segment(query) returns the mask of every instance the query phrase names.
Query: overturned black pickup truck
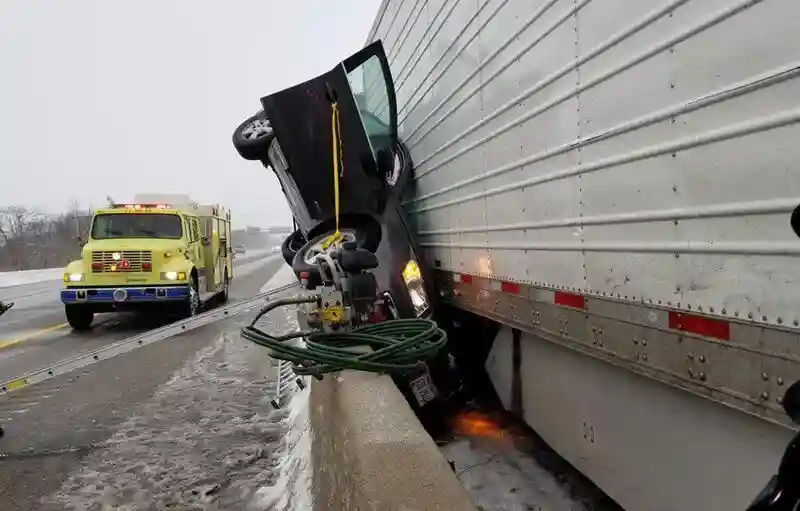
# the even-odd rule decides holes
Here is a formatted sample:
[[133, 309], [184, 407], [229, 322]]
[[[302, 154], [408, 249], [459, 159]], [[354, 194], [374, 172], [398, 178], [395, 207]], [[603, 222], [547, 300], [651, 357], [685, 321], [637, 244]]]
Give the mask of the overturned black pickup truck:
[[418, 259], [419, 250], [400, 206], [400, 199], [412, 170], [410, 154], [397, 137], [397, 113], [393, 81], [382, 45], [379, 40], [348, 58], [326, 73], [300, 84], [261, 98], [262, 110], [242, 123], [234, 132], [233, 143], [242, 158], [260, 161], [278, 177], [295, 221], [297, 229], [285, 239], [281, 247], [283, 256], [298, 276], [306, 272], [315, 280], [315, 259], [325, 252], [325, 241], [338, 229], [344, 241], [354, 243], [377, 256], [379, 264], [375, 270], [379, 291], [397, 317], [428, 317], [432, 314], [431, 289], [427, 289], [427, 272]]

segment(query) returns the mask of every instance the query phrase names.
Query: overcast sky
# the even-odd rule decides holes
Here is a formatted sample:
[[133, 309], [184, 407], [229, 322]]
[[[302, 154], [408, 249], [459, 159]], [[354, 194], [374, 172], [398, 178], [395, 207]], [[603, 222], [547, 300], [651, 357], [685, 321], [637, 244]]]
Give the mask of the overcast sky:
[[258, 164], [240, 159], [230, 141], [234, 128], [260, 107], [259, 97], [322, 73], [363, 46], [381, 0], [204, 0], [0, 0], [0, 206], [21, 205], [55, 213], [76, 200], [84, 207], [103, 205], [108, 194], [118, 201], [130, 200], [137, 193], [186, 193], [203, 202], [221, 202], [234, 210], [234, 223], [266, 226], [286, 224], [292, 220], [274, 176]]

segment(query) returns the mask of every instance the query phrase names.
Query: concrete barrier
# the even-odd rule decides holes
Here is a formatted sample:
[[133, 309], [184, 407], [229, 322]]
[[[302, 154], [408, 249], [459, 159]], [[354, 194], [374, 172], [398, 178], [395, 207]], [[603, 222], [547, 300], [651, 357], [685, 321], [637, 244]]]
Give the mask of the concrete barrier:
[[312, 380], [310, 402], [312, 437], [311, 453], [313, 469], [314, 511], [372, 510], [391, 511], [475, 511], [468, 494], [458, 480], [438, 447], [424, 429], [390, 377], [355, 371], [347, 371], [326, 377], [322, 381]]

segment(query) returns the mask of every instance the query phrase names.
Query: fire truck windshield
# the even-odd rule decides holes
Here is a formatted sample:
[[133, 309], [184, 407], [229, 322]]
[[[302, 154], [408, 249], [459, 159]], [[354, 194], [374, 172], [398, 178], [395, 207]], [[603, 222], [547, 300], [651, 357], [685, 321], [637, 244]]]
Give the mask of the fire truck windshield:
[[94, 239], [144, 238], [180, 239], [182, 235], [182, 228], [180, 216], [173, 214], [163, 214], [147, 213], [137, 214], [116, 213], [95, 215], [90, 236]]

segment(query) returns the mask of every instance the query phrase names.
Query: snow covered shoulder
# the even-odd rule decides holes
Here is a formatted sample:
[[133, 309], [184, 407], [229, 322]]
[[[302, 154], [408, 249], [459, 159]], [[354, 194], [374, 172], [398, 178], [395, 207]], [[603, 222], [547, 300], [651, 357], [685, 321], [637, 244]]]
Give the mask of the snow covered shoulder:
[[51, 268], [47, 269], [29, 270], [6, 272], [0, 272], [0, 288], [4, 288], [38, 283], [48, 281], [52, 281], [61, 279], [64, 272], [64, 268]]

